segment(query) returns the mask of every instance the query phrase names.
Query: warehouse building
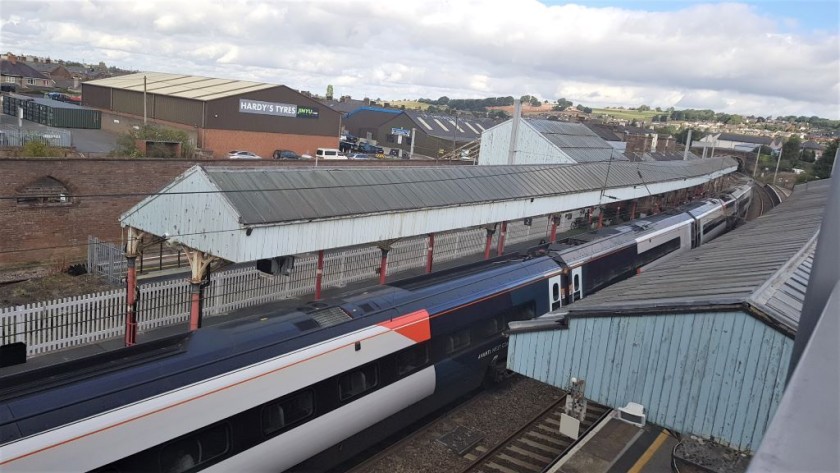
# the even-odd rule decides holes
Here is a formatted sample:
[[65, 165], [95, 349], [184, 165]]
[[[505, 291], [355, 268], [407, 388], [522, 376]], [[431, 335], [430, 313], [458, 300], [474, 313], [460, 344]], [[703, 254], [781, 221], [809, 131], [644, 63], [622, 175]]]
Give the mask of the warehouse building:
[[440, 157], [469, 143], [480, 140], [482, 133], [499, 123], [490, 119], [427, 113], [415, 111], [404, 111], [378, 126], [376, 133], [379, 145], [400, 149], [403, 154], [412, 153], [433, 157]]
[[[514, 120], [509, 120], [489, 129], [481, 135], [480, 165], [520, 164], [570, 164], [588, 162], [616, 160], [628, 161], [625, 156], [597, 134], [582, 124], [542, 119], [520, 119], [514, 132]], [[511, 138], [515, 134], [515, 146], [511, 147]], [[507, 162], [513, 153], [514, 163]]]
[[133, 74], [82, 83], [83, 104], [111, 114], [103, 118], [103, 128], [116, 124], [141, 123], [145, 115], [149, 122], [183, 129], [189, 132], [199, 148], [212, 151], [213, 157], [224, 158], [230, 150], [246, 150], [268, 158], [275, 149], [289, 149], [301, 154], [314, 154], [318, 147], [337, 148], [341, 113], [334, 110], [288, 87], [281, 85], [234, 80], [151, 72]]

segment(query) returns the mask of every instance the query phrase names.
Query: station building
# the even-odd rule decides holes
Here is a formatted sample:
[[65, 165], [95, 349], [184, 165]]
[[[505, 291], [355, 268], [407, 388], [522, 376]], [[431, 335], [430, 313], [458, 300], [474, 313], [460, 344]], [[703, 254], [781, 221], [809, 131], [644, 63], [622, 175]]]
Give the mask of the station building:
[[317, 147], [338, 147], [341, 113], [286, 86], [273, 84], [155, 72], [144, 72], [82, 83], [83, 104], [103, 111], [102, 128], [117, 131], [124, 131], [143, 122], [144, 117], [151, 123], [174, 127], [186, 130], [195, 141], [197, 147], [211, 152], [214, 158], [225, 158], [230, 150], [248, 150], [268, 159], [275, 149], [289, 149], [301, 154], [314, 154]]

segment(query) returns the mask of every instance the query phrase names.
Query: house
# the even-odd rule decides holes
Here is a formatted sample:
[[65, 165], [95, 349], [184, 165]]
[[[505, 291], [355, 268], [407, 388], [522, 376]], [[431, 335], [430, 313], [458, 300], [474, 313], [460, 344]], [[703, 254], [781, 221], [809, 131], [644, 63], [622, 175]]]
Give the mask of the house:
[[8, 53], [5, 59], [0, 60], [0, 81], [5, 84], [15, 84], [18, 90], [24, 89], [51, 88], [55, 85], [54, 81], [42, 73], [23, 62], [19, 61], [15, 55]]
[[815, 158], [819, 159], [822, 155], [824, 150], [824, 146], [812, 140], [808, 140], [801, 143], [800, 147], [800, 151], [804, 151], [806, 150], [813, 151]]

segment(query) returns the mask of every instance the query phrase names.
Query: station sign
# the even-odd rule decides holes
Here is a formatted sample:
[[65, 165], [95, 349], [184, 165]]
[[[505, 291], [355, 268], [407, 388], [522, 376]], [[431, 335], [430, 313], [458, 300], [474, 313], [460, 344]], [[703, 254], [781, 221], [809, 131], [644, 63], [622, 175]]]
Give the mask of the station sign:
[[317, 107], [299, 106], [294, 104], [290, 104], [260, 101], [244, 99], [240, 99], [239, 104], [239, 109], [240, 113], [248, 113], [300, 118], [318, 118], [320, 114]]
[[391, 128], [391, 135], [410, 137], [411, 135], [411, 130], [410, 130], [403, 128]]

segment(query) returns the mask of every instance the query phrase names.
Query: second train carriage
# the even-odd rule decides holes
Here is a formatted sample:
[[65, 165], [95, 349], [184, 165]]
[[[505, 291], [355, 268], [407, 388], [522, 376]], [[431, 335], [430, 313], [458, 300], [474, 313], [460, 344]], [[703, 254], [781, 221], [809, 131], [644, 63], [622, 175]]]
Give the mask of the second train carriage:
[[344, 460], [499, 375], [504, 370], [507, 342], [502, 332], [510, 321], [532, 318], [580, 298], [676, 252], [702, 244], [717, 234], [716, 220], [723, 215], [726, 228], [751, 193], [747, 191], [735, 196], [698, 202], [679, 212], [582, 235], [575, 241], [543, 246], [525, 255], [512, 255], [377, 287], [332, 301], [312, 303], [296, 310], [278, 310], [274, 304], [250, 310], [248, 318], [48, 368], [0, 377], [0, 468], [5, 471], [90, 470], [114, 472], [143, 471], [179, 472], [205, 470], [322, 470]]

